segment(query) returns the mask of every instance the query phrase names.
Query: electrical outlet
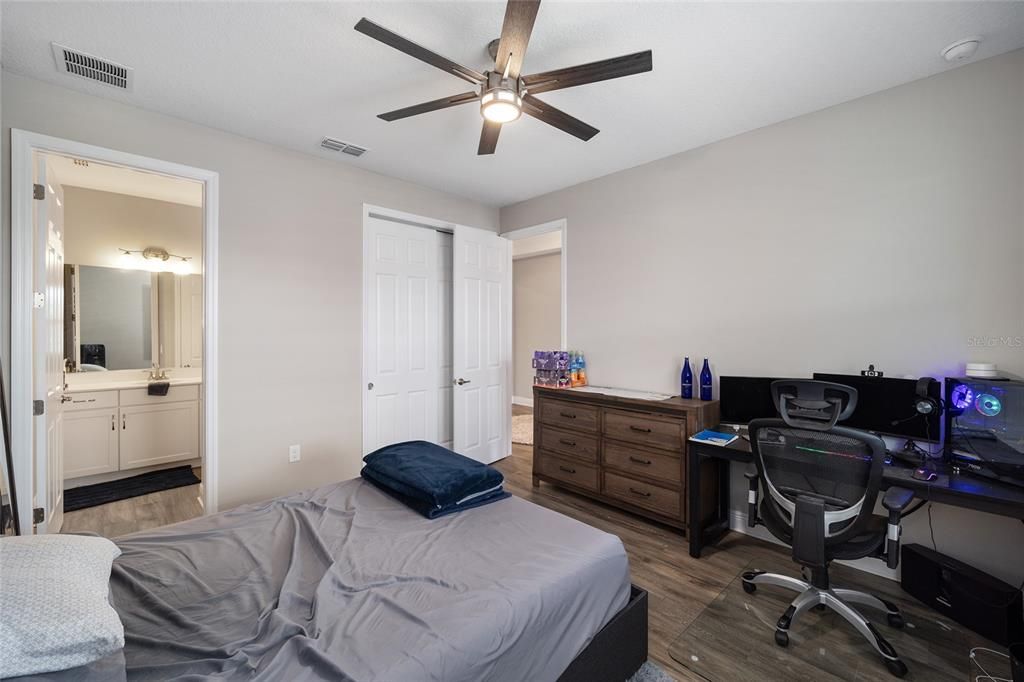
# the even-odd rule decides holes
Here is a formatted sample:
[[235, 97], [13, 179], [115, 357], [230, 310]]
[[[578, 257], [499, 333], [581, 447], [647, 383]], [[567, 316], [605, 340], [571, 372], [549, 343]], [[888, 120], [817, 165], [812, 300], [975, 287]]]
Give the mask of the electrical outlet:
[[301, 446], [297, 444], [289, 446], [289, 462], [293, 463], [300, 461], [301, 457]]

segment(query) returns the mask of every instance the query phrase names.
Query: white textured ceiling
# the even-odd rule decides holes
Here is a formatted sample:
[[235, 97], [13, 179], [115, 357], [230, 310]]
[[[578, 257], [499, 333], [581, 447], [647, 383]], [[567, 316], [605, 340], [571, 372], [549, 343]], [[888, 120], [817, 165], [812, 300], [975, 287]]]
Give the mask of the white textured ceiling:
[[[1024, 2], [980, 2], [598, 3], [544, 1], [523, 66], [526, 74], [651, 48], [654, 72], [542, 95], [545, 100], [602, 130], [587, 144], [528, 117], [504, 127], [495, 156], [476, 156], [481, 120], [473, 103], [388, 124], [376, 118], [377, 113], [467, 90], [466, 83], [353, 31], [352, 26], [363, 16], [466, 66], [487, 69], [486, 43], [499, 35], [504, 4], [487, 2], [433, 3], [136, 2], [4, 2], [2, 64], [11, 71], [494, 204], [504, 205], [953, 68], [937, 54], [946, 44], [973, 34], [985, 38], [974, 61], [1024, 46]], [[135, 67], [135, 91], [127, 93], [57, 73], [51, 50], [51, 40]], [[325, 134], [371, 149], [358, 160], [319, 150], [318, 142]]]
[[48, 158], [48, 167], [53, 170], [62, 185], [78, 187], [152, 199], [198, 207], [202, 206], [203, 192], [203, 185], [199, 182], [121, 167], [108, 165], [92, 161], [85, 165], [77, 164], [73, 158], [52, 154]]

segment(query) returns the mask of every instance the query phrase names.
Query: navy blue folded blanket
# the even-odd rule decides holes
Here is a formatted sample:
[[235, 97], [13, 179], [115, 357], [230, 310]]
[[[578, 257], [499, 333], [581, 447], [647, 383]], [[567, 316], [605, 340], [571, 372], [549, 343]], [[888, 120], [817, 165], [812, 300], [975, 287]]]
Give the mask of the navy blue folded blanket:
[[422, 441], [410, 441], [383, 447], [363, 458], [365, 465], [361, 472], [362, 477], [416, 511], [430, 519], [496, 501], [511, 496], [502, 489], [503, 475], [495, 469], [433, 443]]

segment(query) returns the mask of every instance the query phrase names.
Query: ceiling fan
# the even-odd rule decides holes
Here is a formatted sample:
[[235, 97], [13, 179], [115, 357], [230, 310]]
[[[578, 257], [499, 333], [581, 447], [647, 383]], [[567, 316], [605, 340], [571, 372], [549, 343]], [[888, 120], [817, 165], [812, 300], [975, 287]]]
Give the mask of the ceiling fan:
[[650, 71], [652, 67], [652, 51], [648, 50], [591, 63], [528, 75], [521, 75], [522, 64], [541, 0], [508, 0], [500, 38], [490, 42], [488, 49], [495, 62], [494, 70], [481, 72], [458, 64], [363, 18], [355, 26], [355, 30], [471, 83], [478, 89], [380, 114], [379, 118], [389, 122], [466, 103], [479, 102], [484, 120], [477, 155], [494, 154], [502, 124], [514, 121], [524, 113], [585, 141], [597, 134], [599, 130], [536, 98], [537, 94]]

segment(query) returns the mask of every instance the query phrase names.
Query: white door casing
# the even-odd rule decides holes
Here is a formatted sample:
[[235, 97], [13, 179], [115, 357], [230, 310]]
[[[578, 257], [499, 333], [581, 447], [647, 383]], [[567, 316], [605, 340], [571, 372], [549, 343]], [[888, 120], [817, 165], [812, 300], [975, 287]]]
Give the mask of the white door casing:
[[438, 390], [440, 370], [438, 359], [438, 267], [439, 243], [437, 231], [381, 219], [368, 214], [364, 218], [364, 269], [363, 420], [362, 441], [364, 454], [390, 443], [419, 439], [436, 442], [438, 438]]
[[37, 524], [37, 533], [59, 532], [63, 518], [63, 441], [64, 355], [64, 308], [63, 189], [42, 155], [36, 154], [36, 182], [42, 186], [46, 198], [34, 202], [35, 210], [34, 228], [36, 256], [34, 260], [34, 334], [42, 351], [33, 355], [34, 387], [34, 400], [41, 401], [44, 414], [35, 416], [35, 436], [34, 440], [36, 477], [35, 506], [43, 508], [43, 521]]
[[490, 231], [456, 225], [454, 234], [453, 251], [454, 451], [485, 463], [491, 463], [509, 454], [510, 397], [508, 376], [511, 359], [510, 307], [511, 303], [510, 251], [507, 240]]

